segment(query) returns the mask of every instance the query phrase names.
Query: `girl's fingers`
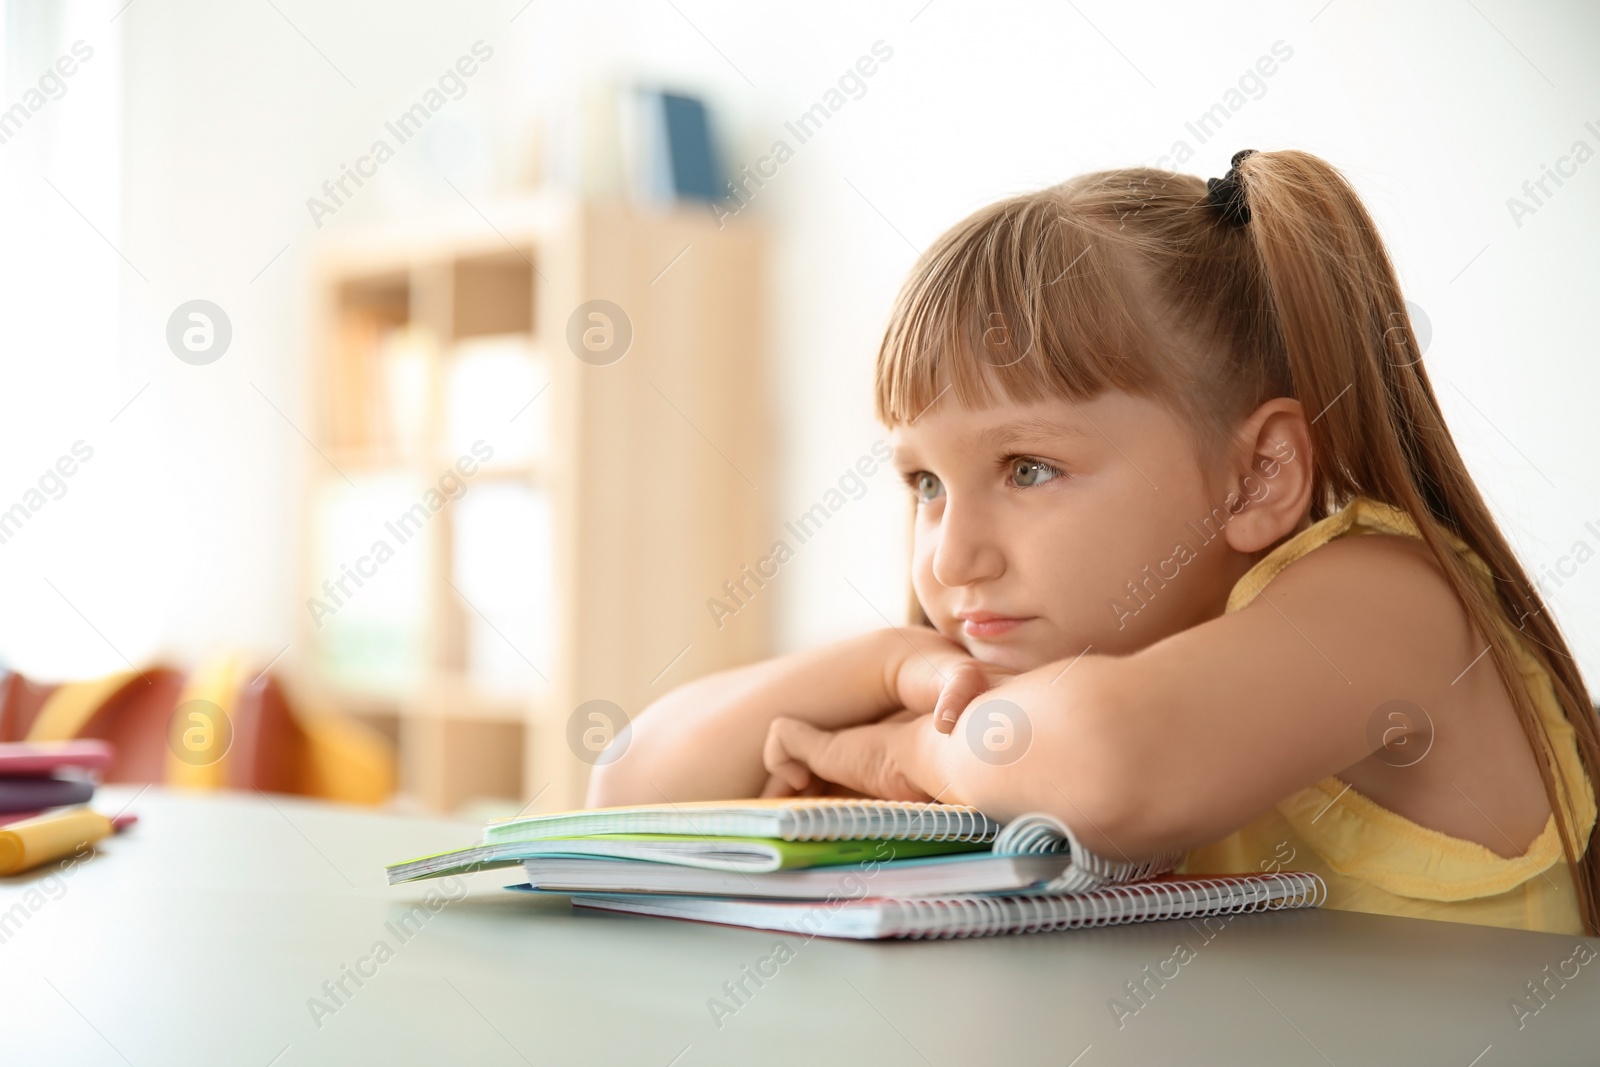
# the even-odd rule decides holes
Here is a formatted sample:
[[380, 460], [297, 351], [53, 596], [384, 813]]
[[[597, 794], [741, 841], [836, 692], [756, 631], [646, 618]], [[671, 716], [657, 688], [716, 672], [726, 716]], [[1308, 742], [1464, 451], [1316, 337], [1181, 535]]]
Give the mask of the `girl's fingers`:
[[939, 733], [950, 734], [962, 712], [971, 701], [991, 686], [977, 662], [959, 664], [951, 673], [933, 709], [935, 728]]
[[894, 695], [904, 707], [926, 713], [932, 710], [943, 683], [938, 671], [932, 664], [919, 657], [900, 677]]
[[812, 782], [807, 788], [795, 795], [809, 797], [820, 797], [846, 794], [835, 792], [841, 787], [836, 787], [820, 778], [813, 776]]
[[795, 790], [783, 779], [775, 775], [769, 775], [767, 782], [759, 795], [762, 798], [785, 798], [797, 795]]
[[925, 714], [932, 711], [953, 669], [965, 663], [974, 662], [964, 651], [952, 645], [950, 650], [931, 649], [908, 656], [905, 667], [898, 679], [895, 694], [903, 706]]
[[807, 723], [795, 719], [779, 718], [772, 722], [763, 751], [763, 759], [767, 770], [797, 792], [806, 789], [812, 782], [811, 760], [826, 743], [829, 735]]

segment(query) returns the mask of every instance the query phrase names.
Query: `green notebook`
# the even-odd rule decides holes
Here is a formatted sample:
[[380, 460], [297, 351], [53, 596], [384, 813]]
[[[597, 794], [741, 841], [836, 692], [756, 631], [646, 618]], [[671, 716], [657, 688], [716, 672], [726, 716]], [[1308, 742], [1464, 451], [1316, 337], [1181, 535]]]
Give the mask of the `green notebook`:
[[1000, 827], [969, 806], [826, 798], [791, 799], [635, 806], [533, 816], [492, 823], [476, 845], [391, 865], [387, 869], [389, 884], [474, 870], [516, 865], [526, 859], [551, 856], [599, 857], [674, 864], [713, 870], [753, 873], [847, 864], [873, 859], [912, 858], [987, 850]]
[[396, 864], [387, 868], [390, 884], [472, 870], [516, 865], [527, 859], [561, 856], [643, 861], [738, 873], [756, 873], [933, 856], [988, 849], [987, 843], [966, 841], [917, 841], [861, 840], [802, 842], [758, 838], [702, 837], [682, 835], [613, 834], [581, 838], [564, 838], [479, 845]]
[[894, 839], [991, 841], [1001, 826], [971, 806], [947, 804], [838, 798], [788, 798], [655, 804], [592, 809], [521, 817], [492, 822], [484, 831], [483, 843], [558, 837], [583, 837], [599, 834], [668, 834], [776, 838], [786, 840]]

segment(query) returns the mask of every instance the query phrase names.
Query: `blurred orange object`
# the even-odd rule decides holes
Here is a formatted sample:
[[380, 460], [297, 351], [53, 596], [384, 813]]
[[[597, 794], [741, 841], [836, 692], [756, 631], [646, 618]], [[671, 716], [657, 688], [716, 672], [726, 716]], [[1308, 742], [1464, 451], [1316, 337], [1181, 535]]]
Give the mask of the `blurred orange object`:
[[251, 674], [235, 655], [218, 656], [187, 676], [174, 666], [158, 665], [90, 680], [53, 685], [32, 682], [17, 673], [0, 674], [0, 740], [42, 741], [89, 737], [110, 741], [116, 753], [103, 779], [108, 782], [149, 782], [196, 789], [255, 789], [367, 804], [381, 803], [394, 792], [396, 759], [386, 739], [337, 709], [292, 700], [282, 680], [270, 671]]

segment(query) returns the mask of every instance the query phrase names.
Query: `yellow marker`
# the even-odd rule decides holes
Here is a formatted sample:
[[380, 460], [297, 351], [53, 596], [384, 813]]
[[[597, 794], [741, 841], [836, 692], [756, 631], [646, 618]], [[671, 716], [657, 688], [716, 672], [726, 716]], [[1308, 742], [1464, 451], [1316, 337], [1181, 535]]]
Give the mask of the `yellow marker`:
[[111, 819], [85, 806], [64, 811], [46, 814], [0, 827], [0, 876], [11, 875], [75, 853], [81, 846], [94, 843], [114, 832], [115, 827]]

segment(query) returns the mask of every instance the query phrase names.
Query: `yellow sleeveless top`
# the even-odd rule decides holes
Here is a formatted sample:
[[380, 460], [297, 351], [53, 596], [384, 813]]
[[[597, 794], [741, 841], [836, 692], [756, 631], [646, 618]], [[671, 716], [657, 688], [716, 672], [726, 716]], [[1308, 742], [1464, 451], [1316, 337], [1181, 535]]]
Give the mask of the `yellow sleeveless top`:
[[[1585, 933], [1571, 872], [1565, 861], [1554, 813], [1523, 856], [1501, 857], [1482, 845], [1425, 828], [1373, 802], [1332, 775], [1280, 801], [1274, 808], [1220, 842], [1190, 850], [1180, 870], [1188, 872], [1242, 873], [1283, 869], [1315, 871], [1328, 883], [1328, 908], [1580, 935]], [[1546, 749], [1571, 792], [1556, 791], [1568, 812], [1581, 858], [1596, 819], [1595, 789], [1582, 768], [1573, 730], [1557, 699], [1550, 678], [1510, 622], [1502, 618], [1496, 624], [1510, 636], [1521, 676], [1543, 723]], [[1359, 496], [1346, 507], [1286, 540], [1258, 562], [1233, 588], [1225, 612], [1241, 610], [1287, 565], [1337, 537], [1370, 534], [1421, 535], [1405, 511]], [[1492, 587], [1493, 575], [1477, 554], [1447, 531], [1445, 535]]]

